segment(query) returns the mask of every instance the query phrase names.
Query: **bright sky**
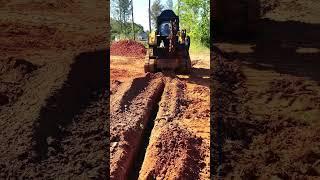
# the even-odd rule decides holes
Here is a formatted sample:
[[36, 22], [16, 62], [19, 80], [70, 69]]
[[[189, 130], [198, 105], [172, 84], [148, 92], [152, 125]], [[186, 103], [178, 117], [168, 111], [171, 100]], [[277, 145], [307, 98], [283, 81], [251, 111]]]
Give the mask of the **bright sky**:
[[[149, 0], [133, 0], [134, 15], [134, 19], [135, 23], [139, 24], [143, 26], [145, 31], [148, 30], [149, 30], [149, 23], [148, 14]], [[167, 0], [160, 0], [160, 1], [165, 8], [166, 6]], [[173, 4], [174, 6], [177, 0], [173, 0]], [[152, 4], [154, 0], [151, 0], [151, 6]]]

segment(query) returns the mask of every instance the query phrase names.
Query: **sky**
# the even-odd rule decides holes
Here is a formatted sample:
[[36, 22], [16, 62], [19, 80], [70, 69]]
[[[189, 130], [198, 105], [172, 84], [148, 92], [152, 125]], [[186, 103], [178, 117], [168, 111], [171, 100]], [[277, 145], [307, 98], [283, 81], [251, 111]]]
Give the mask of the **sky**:
[[[149, 30], [149, 24], [148, 11], [149, 1], [147, 0], [133, 0], [134, 16], [134, 22], [143, 26], [145, 31], [148, 30]], [[166, 8], [166, 4], [167, 0], [161, 0], [162, 6], [163, 4]], [[173, 4], [175, 4], [177, 0], [173, 0]], [[151, 0], [151, 6], [152, 4], [154, 0]]]

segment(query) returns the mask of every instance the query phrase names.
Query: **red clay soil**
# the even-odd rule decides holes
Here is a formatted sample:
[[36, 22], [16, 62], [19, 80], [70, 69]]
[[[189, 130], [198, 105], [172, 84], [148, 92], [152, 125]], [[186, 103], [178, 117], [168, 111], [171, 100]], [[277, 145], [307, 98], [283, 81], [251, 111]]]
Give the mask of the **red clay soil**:
[[140, 43], [136, 41], [130, 40], [120, 40], [122, 41], [114, 42], [112, 43], [110, 49], [111, 55], [119, 56], [134, 57], [144, 57], [146, 54], [146, 50], [143, 44]]
[[185, 129], [178, 126], [177, 123], [171, 122], [167, 122], [167, 124], [160, 129], [158, 129], [158, 132], [153, 132], [153, 136], [157, 137], [151, 137], [151, 143], [147, 151], [148, 153], [145, 159], [139, 178], [144, 179], [199, 179], [200, 172], [205, 165], [202, 161], [203, 155], [201, 152], [202, 139], [193, 135]]
[[[150, 119], [157, 102], [162, 93], [164, 86], [161, 76], [161, 74], [147, 74], [143, 77], [137, 78], [129, 82], [123, 83], [114, 94], [111, 95], [110, 118], [110, 161], [110, 179], [126, 179], [132, 173], [134, 164], [138, 157], [138, 153], [142, 150], [140, 146], [144, 140], [143, 134], [146, 130], [147, 124]], [[112, 83], [117, 83], [113, 80]], [[111, 85], [112, 87], [116, 85]]]
[[185, 83], [177, 79], [165, 78], [166, 86], [160, 102], [159, 110], [156, 118], [154, 127], [151, 133], [150, 140], [144, 160], [144, 161], [139, 174], [139, 179], [162, 179], [166, 178], [171, 179], [199, 179], [200, 171], [204, 168], [203, 155], [202, 138], [195, 136], [186, 129], [178, 125], [181, 113], [185, 108], [186, 102], [184, 95]]

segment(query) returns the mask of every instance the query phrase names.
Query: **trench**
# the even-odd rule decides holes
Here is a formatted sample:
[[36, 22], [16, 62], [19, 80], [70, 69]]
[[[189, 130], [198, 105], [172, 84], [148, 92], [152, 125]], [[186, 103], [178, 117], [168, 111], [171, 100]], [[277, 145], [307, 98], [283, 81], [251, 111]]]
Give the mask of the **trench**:
[[137, 152], [138, 153], [135, 160], [134, 160], [132, 169], [129, 174], [130, 175], [128, 176], [133, 178], [131, 179], [138, 180], [139, 176], [139, 173], [142, 167], [143, 161], [144, 163], [144, 158], [146, 153], [152, 131], [154, 127], [154, 122], [157, 116], [159, 109], [159, 104], [161, 100], [162, 95], [164, 91], [164, 86], [163, 86], [160, 91], [160, 92], [157, 96], [155, 101], [154, 106], [151, 111], [151, 112], [148, 122], [147, 120], [147, 125], [144, 131], [142, 136], [142, 140], [138, 149]]

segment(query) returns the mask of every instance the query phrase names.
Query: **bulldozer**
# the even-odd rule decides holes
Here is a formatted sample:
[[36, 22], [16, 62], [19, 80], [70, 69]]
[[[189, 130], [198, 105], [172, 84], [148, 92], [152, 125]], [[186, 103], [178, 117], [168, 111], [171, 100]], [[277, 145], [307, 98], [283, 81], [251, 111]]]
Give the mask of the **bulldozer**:
[[179, 23], [179, 17], [171, 10], [165, 10], [157, 17], [156, 24], [156, 31], [149, 33], [148, 43], [149, 47], [147, 50], [145, 62], [144, 67], [144, 72], [152, 72], [152, 73], [164, 71], [174, 71], [178, 73], [188, 74], [191, 70], [191, 62], [189, 53], [190, 43], [190, 37], [186, 33], [185, 29], [180, 30]]

